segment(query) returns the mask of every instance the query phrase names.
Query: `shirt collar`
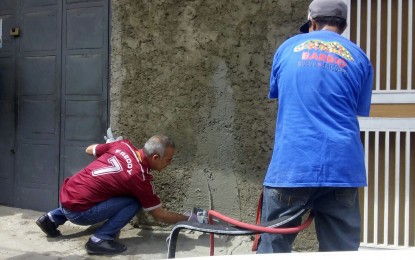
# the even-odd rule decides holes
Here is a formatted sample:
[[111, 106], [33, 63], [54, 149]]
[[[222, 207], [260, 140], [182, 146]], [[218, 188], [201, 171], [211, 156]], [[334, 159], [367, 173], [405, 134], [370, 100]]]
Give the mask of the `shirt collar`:
[[146, 157], [144, 152], [143, 149], [138, 149], [140, 150], [136, 150], [136, 154], [141, 164], [146, 167], [146, 168], [150, 170], [149, 167], [148, 158]]

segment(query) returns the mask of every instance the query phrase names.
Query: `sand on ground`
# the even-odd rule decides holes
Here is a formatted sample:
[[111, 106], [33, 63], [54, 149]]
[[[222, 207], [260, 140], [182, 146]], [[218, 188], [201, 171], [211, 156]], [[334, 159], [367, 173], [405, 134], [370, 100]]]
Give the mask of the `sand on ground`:
[[[57, 238], [48, 238], [34, 222], [44, 213], [36, 211], [10, 207], [0, 206], [0, 259], [28, 259], [32, 260], [41, 259], [114, 259], [167, 259], [167, 246], [166, 239], [170, 233], [172, 226], [167, 228], [157, 227], [135, 228], [129, 224], [123, 228], [120, 237], [120, 242], [124, 243], [129, 249], [123, 254], [109, 257], [99, 256], [91, 256], [86, 253], [84, 246], [96, 226], [87, 227], [75, 225], [68, 222], [58, 228], [63, 235]], [[182, 231], [179, 236], [176, 249], [176, 258], [180, 258], [208, 256], [210, 247], [209, 240], [209, 235], [198, 232], [190, 231]], [[215, 255], [228, 255], [237, 254], [237, 255], [254, 254], [251, 250], [252, 244], [252, 237], [248, 236], [215, 236]]]

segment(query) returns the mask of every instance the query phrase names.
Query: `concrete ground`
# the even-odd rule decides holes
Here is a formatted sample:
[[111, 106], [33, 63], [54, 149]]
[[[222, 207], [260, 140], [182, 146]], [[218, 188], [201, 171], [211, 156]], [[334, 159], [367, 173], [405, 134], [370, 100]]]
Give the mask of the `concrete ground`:
[[[153, 227], [153, 230], [135, 228], [129, 225], [124, 228], [120, 235], [120, 241], [128, 246], [128, 250], [123, 254], [110, 257], [98, 256], [89, 256], [84, 249], [84, 245], [92, 233], [93, 227], [87, 228], [68, 223], [60, 227], [63, 236], [56, 238], [47, 238], [35, 223], [36, 219], [43, 214], [43, 212], [0, 206], [0, 259], [54, 260], [61, 259], [71, 260], [84, 259], [118, 259], [122, 260], [139, 259], [167, 259], [167, 248], [166, 239], [170, 233], [170, 228]], [[182, 231], [177, 242], [176, 258], [183, 258], [195, 260], [222, 259], [227, 260], [236, 259], [241, 260], [250, 259], [261, 259], [298, 260], [302, 258], [309, 260], [345, 260], [390, 259], [409, 260], [415, 259], [415, 250], [360, 250], [356, 252], [338, 252], [322, 253], [314, 252], [308, 253], [278, 254], [256, 255], [251, 251], [252, 243], [251, 237], [247, 236], [232, 237], [226, 236], [215, 236], [215, 257], [209, 257], [209, 235], [190, 231]]]
[[[109, 257], [97, 256], [89, 256], [84, 249], [84, 245], [92, 233], [93, 227], [89, 227], [78, 226], [68, 222], [59, 228], [63, 236], [56, 238], [47, 238], [35, 223], [36, 219], [43, 214], [43, 212], [0, 206], [0, 259], [28, 259], [32, 260], [43, 259], [51, 260], [54, 259], [110, 259], [166, 259], [167, 255], [167, 248], [166, 239], [170, 233], [170, 228], [165, 228], [153, 227], [153, 230], [135, 228], [128, 224], [122, 231], [120, 235], [120, 241], [128, 246], [128, 250], [121, 255]], [[198, 232], [182, 231], [179, 236], [176, 251], [176, 258], [195, 257], [209, 256], [209, 235]], [[234, 254], [241, 255], [252, 254], [251, 248], [252, 244], [251, 238], [247, 236], [232, 237], [224, 236], [215, 236], [215, 255], [230, 255]]]

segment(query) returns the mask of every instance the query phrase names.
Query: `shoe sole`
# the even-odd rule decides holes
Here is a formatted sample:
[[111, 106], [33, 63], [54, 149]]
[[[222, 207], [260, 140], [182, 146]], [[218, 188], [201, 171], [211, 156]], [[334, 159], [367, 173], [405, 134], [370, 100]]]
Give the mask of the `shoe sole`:
[[118, 252], [106, 252], [98, 251], [88, 250], [88, 249], [86, 250], [89, 255], [113, 255], [120, 254], [126, 251], [128, 249]]

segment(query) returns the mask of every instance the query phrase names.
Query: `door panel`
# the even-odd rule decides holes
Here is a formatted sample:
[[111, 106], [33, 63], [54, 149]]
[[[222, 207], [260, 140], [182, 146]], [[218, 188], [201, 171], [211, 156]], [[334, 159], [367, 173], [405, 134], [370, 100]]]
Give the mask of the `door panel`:
[[[34, 100], [34, 98], [21, 98], [19, 108], [19, 138], [24, 144], [24, 140], [28, 139], [33, 140], [38, 140], [43, 146], [43, 143], [48, 143], [53, 144], [55, 138], [57, 134], [56, 124], [58, 120], [56, 116], [57, 106], [56, 102], [52, 100]], [[48, 139], [51, 142], [47, 142]]]
[[69, 95], [102, 95], [103, 91], [103, 73], [102, 69], [103, 65], [103, 58], [101, 54], [88, 53], [90, 54], [78, 54], [68, 55], [66, 59], [66, 89], [65, 93]]
[[58, 35], [58, 29], [60, 32], [60, 26], [57, 22], [57, 16], [58, 14], [56, 8], [58, 7], [52, 6], [50, 11], [45, 11], [42, 7], [42, 11], [38, 11], [27, 9], [25, 9], [28, 13], [23, 14], [22, 33], [24, 33], [24, 37], [22, 37], [22, 50], [26, 52], [31, 51], [57, 51], [57, 43], [60, 39], [60, 35]]
[[96, 6], [92, 7], [86, 6], [81, 8], [68, 9], [67, 14], [67, 49], [100, 49], [104, 47], [106, 20], [105, 14], [103, 6]]
[[56, 90], [55, 88], [57, 80], [57, 60], [56, 56], [41, 56], [39, 57], [25, 57], [23, 61], [22, 68], [22, 95], [53, 95]]
[[30, 188], [36, 189], [41, 188], [44, 190], [49, 189], [49, 186], [56, 184], [57, 178], [50, 174], [52, 172], [57, 172], [58, 168], [56, 163], [50, 163], [50, 161], [58, 161], [58, 152], [57, 148], [45, 142], [45, 144], [34, 144], [29, 142], [21, 145], [21, 151], [19, 154], [24, 158], [32, 158], [26, 161], [19, 167], [20, 178], [25, 181], [23, 183], [27, 186], [26, 190]]
[[5, 205], [11, 205], [13, 201], [14, 165], [14, 160], [15, 156], [13, 152], [15, 149], [15, 108], [16, 104], [15, 95], [16, 91], [15, 90], [16, 83], [15, 79], [16, 63], [15, 55], [16, 51], [16, 44], [8, 33], [4, 28], [11, 28], [11, 25], [15, 23], [15, 3], [11, 0], [7, 1], [0, 1], [0, 19], [2, 19], [3, 29], [3, 34], [2, 38], [3, 42], [2, 48], [0, 48], [0, 153], [2, 157], [0, 161], [0, 204]]
[[56, 5], [57, 1], [58, 0], [23, 0], [22, 3], [23, 8], [40, 7], [50, 5]]
[[[55, 0], [53, 4], [49, 1], [23, 1], [21, 17], [20, 56], [20, 62], [18, 78], [18, 118], [16, 164], [15, 205], [22, 208], [29, 204], [31, 209], [46, 210], [52, 206], [58, 204], [59, 140], [60, 111], [59, 107], [60, 97], [59, 71], [61, 51], [60, 46], [60, 23], [56, 22], [61, 18], [61, 4]], [[36, 194], [37, 199], [32, 198]]]
[[66, 102], [66, 113], [65, 136], [66, 141], [83, 141], [87, 142], [93, 140], [98, 140], [102, 138], [99, 135], [101, 127], [101, 121], [100, 114], [102, 110], [102, 105], [100, 101], [80, 101], [72, 100]]
[[[12, 202], [12, 188], [14, 180], [13, 172], [14, 170], [14, 156], [13, 152], [14, 148], [14, 128], [15, 130], [14, 121], [14, 100], [10, 100], [0, 98], [0, 154], [2, 155], [2, 159], [0, 161], [0, 204], [5, 205], [10, 205]], [[0, 57], [0, 63], [3, 61]], [[0, 84], [2, 84], [1, 80]]]

